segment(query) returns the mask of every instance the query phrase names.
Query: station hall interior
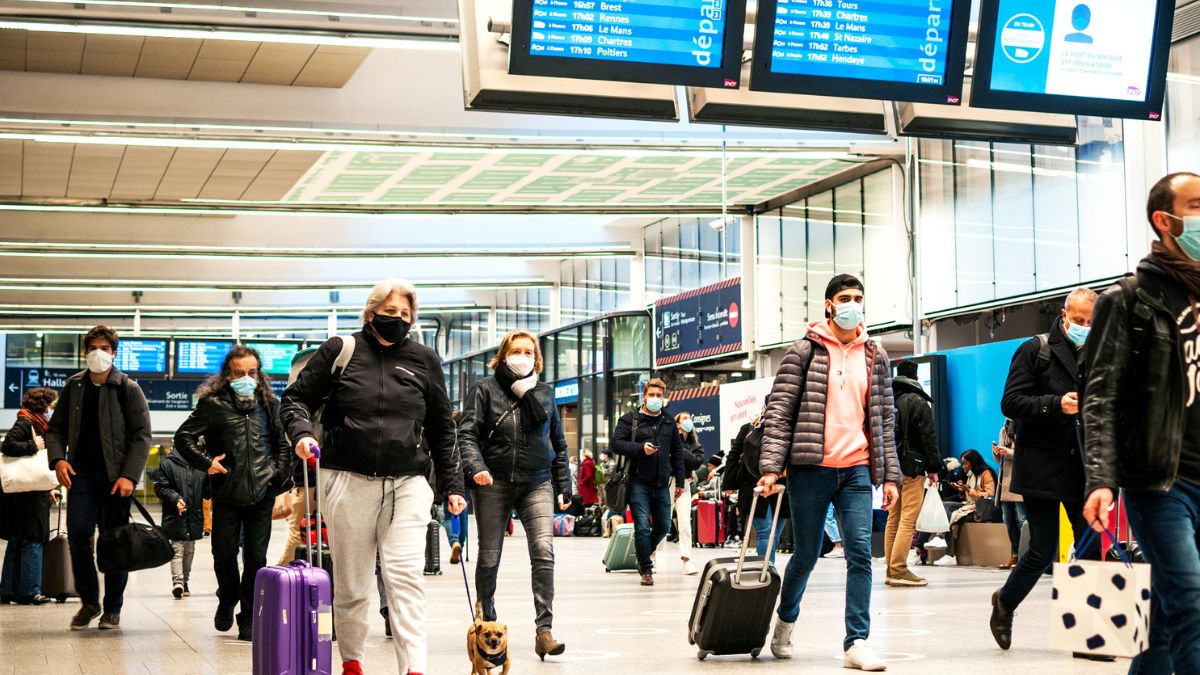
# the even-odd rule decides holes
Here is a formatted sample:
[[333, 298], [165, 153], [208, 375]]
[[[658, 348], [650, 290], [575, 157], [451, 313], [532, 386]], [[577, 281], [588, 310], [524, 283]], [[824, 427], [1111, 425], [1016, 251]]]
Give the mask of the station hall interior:
[[[148, 403], [151, 443], [147, 465], [132, 492], [157, 520], [164, 509], [153, 480], [209, 379], [236, 343], [256, 348], [275, 394], [282, 397], [296, 354], [364, 329], [364, 308], [377, 281], [399, 277], [417, 288], [411, 339], [436, 353], [449, 406], [458, 411], [493, 369], [505, 334], [534, 333], [571, 462], [611, 455], [620, 418], [642, 408], [651, 378], [662, 379], [671, 414], [689, 412], [706, 457], [729, 455], [741, 428], [757, 416], [788, 351], [827, 318], [829, 279], [846, 273], [862, 281], [866, 333], [892, 359], [917, 361], [943, 459], [976, 449], [993, 468], [1006, 378], [1016, 349], [1059, 319], [1068, 294], [1080, 287], [1102, 292], [1135, 269], [1157, 239], [1146, 212], [1147, 193], [1167, 173], [1195, 171], [1200, 153], [1200, 3], [1193, 0], [623, 0], [0, 0], [0, 436], [15, 425], [27, 390], [61, 388], [88, 365], [82, 336], [99, 324], [120, 334], [115, 365], [134, 380]], [[514, 673], [841, 672], [846, 563], [838, 557], [818, 560], [796, 623], [793, 660], [717, 655], [701, 660], [689, 639], [698, 577], [682, 574], [675, 542], [659, 549], [654, 589], [640, 587], [637, 573], [605, 570], [607, 538], [555, 537], [555, 637], [569, 646], [561, 656], [536, 657], [526, 532], [519, 521], [506, 543], [496, 602], [509, 629]], [[871, 643], [893, 672], [1124, 673], [1131, 663], [1079, 660], [1051, 643], [1051, 575], [1044, 576], [1017, 615], [1012, 650], [998, 649], [988, 628], [993, 592], [1006, 582], [1010, 540], [1002, 523], [970, 523], [958, 538], [957, 565], [915, 565], [928, 587], [886, 585], [881, 531], [872, 560]], [[166, 566], [131, 574], [119, 634], [68, 631], [79, 598], [34, 607], [0, 604], [0, 673], [256, 673], [251, 644], [212, 629], [216, 584], [208, 535], [197, 542], [191, 596], [178, 599]], [[475, 595], [474, 533], [458, 566], [442, 531], [439, 573], [425, 576], [429, 673], [470, 672], [462, 643]], [[394, 650], [373, 591], [363, 671], [394, 672]], [[691, 550], [695, 567], [740, 552], [732, 538]], [[286, 555], [289, 521], [273, 520], [268, 565]], [[649, 35], [689, 10], [695, 35]], [[50, 530], [64, 529], [52, 506]], [[781, 575], [793, 553], [778, 554]]]

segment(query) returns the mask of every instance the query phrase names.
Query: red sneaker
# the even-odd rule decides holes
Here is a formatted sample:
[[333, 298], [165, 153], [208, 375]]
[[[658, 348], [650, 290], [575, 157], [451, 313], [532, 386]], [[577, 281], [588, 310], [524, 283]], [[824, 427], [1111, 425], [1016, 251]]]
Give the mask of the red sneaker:
[[344, 661], [343, 666], [342, 675], [363, 675], [363, 671], [358, 661]]

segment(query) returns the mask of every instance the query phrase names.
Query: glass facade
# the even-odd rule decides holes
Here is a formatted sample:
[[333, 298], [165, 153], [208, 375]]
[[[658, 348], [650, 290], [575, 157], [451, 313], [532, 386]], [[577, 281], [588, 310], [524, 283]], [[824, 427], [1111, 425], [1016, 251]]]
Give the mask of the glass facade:
[[630, 301], [630, 258], [581, 258], [570, 260], [560, 262], [560, 295], [562, 323], [568, 324], [623, 309], [628, 309]]
[[721, 215], [663, 219], [644, 228], [646, 295], [647, 302], [718, 282], [740, 273], [740, 242], [737, 232], [736, 217], [731, 225], [720, 227]]

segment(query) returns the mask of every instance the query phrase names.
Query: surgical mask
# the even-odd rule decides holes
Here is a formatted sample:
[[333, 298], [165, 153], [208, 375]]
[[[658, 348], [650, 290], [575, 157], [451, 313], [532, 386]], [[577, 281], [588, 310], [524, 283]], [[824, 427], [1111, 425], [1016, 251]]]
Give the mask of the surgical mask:
[[231, 386], [234, 392], [240, 397], [247, 398], [254, 394], [257, 386], [257, 380], [248, 376], [245, 376], [231, 381]]
[[1066, 334], [1069, 340], [1076, 346], [1083, 346], [1086, 341], [1091, 329], [1088, 327], [1079, 326], [1066, 320], [1067, 326]]
[[658, 413], [663, 409], [665, 402], [662, 397], [649, 397], [645, 399], [645, 405], [648, 410], [653, 413]]
[[1180, 217], [1170, 213], [1166, 213], [1169, 217], [1181, 221], [1184, 227], [1183, 232], [1179, 235], [1174, 235], [1176, 241], [1185, 254], [1194, 261], [1200, 261], [1200, 216], [1194, 216]]
[[862, 303], [852, 302], [847, 302], [842, 304], [834, 306], [834, 320], [835, 324], [844, 330], [851, 330], [862, 324], [864, 320], [864, 311]]
[[514, 375], [520, 378], [524, 378], [531, 374], [535, 366], [535, 361], [534, 357], [522, 355], [511, 355], [506, 358], [506, 363]]
[[113, 359], [113, 355], [105, 351], [99, 349], [95, 349], [86, 355], [86, 363], [89, 370], [93, 373], [100, 374], [106, 372], [112, 367]]
[[371, 320], [370, 324], [380, 338], [391, 343], [399, 343], [404, 341], [408, 334], [411, 327], [411, 323], [399, 317], [382, 315], [377, 315]]
[[690, 433], [694, 431], [694, 424], [692, 420], [688, 419], [681, 422], [681, 428], [684, 433]]

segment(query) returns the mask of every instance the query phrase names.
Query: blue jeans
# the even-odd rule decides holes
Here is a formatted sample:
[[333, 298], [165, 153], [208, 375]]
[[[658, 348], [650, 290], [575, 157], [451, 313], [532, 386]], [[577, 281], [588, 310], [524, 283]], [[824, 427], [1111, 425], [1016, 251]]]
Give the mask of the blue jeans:
[[787, 491], [791, 512], [795, 551], [786, 569], [778, 612], [779, 621], [794, 623], [799, 615], [799, 607], [811, 573], [821, 553], [826, 518], [830, 504], [834, 504], [841, 515], [843, 540], [847, 570], [845, 613], [846, 636], [843, 648], [848, 648], [855, 640], [868, 638], [870, 630], [872, 502], [872, 487], [868, 466], [834, 468], [792, 465], [788, 468]]
[[[768, 506], [765, 517], [754, 517], [752, 520], [755, 531], [755, 542], [758, 556], [765, 556], [773, 517], [774, 507]], [[772, 549], [770, 553], [770, 562], [774, 564], [779, 544], [779, 531], [777, 529]], [[782, 523], [777, 527], [782, 528]]]
[[629, 503], [635, 526], [635, 544], [639, 568], [641, 574], [650, 574], [652, 565], [651, 555], [668, 535], [671, 525], [672, 500], [668, 486], [656, 487], [634, 479], [629, 485]]
[[41, 586], [43, 543], [14, 537], [9, 540], [5, 551], [2, 575], [0, 579], [0, 596], [32, 597], [41, 594]]
[[1006, 526], [1011, 548], [1011, 556], [1018, 556], [1022, 528], [1027, 519], [1025, 504], [1021, 502], [1001, 502], [1001, 509], [1004, 522]]
[[1126, 491], [1125, 498], [1130, 523], [1152, 571], [1152, 619], [1149, 649], [1133, 661], [1129, 673], [1143, 675], [1200, 673], [1200, 487], [1181, 480], [1168, 492]]
[[[83, 605], [101, 606], [99, 578], [95, 564], [93, 539], [102, 511], [104, 523], [100, 525], [105, 529], [116, 528], [130, 521], [130, 499], [110, 495], [114, 482], [85, 475], [81, 472], [72, 479], [67, 506], [68, 537], [72, 568], [77, 592]], [[104, 580], [104, 595], [102, 611], [119, 615], [123, 606], [123, 596], [128, 580], [128, 573], [107, 573]]]

